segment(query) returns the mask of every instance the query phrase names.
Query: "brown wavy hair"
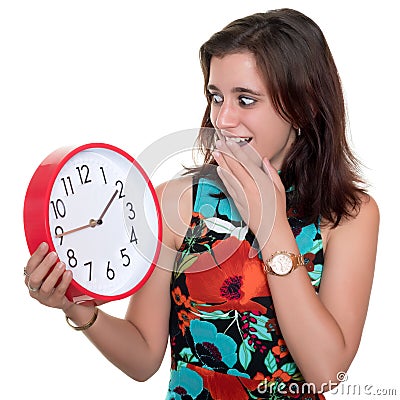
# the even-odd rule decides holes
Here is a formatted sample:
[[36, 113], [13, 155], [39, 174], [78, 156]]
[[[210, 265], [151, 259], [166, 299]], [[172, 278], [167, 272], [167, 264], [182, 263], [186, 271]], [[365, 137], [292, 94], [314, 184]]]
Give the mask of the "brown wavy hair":
[[[366, 194], [363, 180], [359, 172], [359, 163], [350, 148], [346, 136], [346, 115], [343, 92], [339, 75], [331, 53], [322, 31], [314, 21], [300, 12], [286, 8], [251, 15], [232, 22], [202, 45], [200, 49], [200, 61], [204, 78], [204, 90], [208, 101], [201, 127], [212, 127], [210, 116], [211, 101], [207, 89], [209, 79], [211, 58], [242, 52], [249, 52], [253, 54], [260, 72], [264, 78], [273, 106], [282, 117], [294, 126], [301, 128], [301, 135], [297, 137], [284, 160], [280, 176], [285, 187], [295, 186], [295, 190], [288, 194], [288, 204], [300, 208], [309, 222], [316, 222], [320, 217], [337, 227], [341, 219], [353, 216], [359, 211], [362, 194]], [[215, 139], [206, 128], [198, 134], [198, 143], [204, 155], [205, 166], [216, 163], [211, 154]]]

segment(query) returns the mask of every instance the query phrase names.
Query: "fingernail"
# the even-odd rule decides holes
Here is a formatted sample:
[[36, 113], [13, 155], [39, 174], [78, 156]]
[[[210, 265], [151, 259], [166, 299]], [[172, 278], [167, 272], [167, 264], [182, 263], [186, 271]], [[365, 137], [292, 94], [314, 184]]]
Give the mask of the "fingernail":
[[215, 151], [213, 152], [212, 153], [212, 154], [215, 159], [219, 158], [221, 154], [219, 153], [221, 152]]
[[60, 270], [63, 270], [65, 268], [65, 264], [62, 262], [58, 262], [60, 263], [57, 263], [56, 267]]
[[56, 252], [53, 251], [49, 253], [49, 256], [50, 260], [54, 260], [58, 257], [57, 256]]
[[46, 242], [42, 242], [39, 246], [40, 250], [45, 250], [47, 247], [47, 243]]
[[224, 174], [224, 169], [223, 171], [222, 167], [218, 166], [217, 169], [217, 173], [220, 174]]
[[217, 140], [216, 143], [216, 147], [220, 149], [222, 146], [222, 141], [221, 140]]

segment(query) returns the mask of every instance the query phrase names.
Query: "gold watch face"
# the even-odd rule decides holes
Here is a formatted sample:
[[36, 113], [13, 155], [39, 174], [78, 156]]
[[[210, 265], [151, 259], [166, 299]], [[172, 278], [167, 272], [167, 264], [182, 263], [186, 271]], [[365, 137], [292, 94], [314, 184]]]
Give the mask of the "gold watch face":
[[291, 271], [293, 267], [293, 262], [291, 257], [287, 254], [277, 254], [270, 260], [269, 265], [273, 272], [278, 275], [286, 275], [291, 272]]

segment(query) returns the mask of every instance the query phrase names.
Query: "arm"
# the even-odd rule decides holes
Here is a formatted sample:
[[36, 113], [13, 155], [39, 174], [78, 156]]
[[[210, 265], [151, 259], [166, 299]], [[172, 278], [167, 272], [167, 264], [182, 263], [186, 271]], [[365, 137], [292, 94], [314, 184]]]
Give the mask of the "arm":
[[[358, 348], [366, 315], [372, 283], [376, 252], [379, 218], [378, 209], [374, 200], [370, 198], [363, 201], [360, 212], [355, 218], [343, 221], [341, 225], [334, 229], [324, 233], [325, 255], [324, 271], [319, 295], [316, 294], [304, 267], [299, 268], [287, 276], [267, 276], [279, 324], [289, 350], [307, 382], [313, 382], [317, 388], [330, 381], [337, 382], [337, 372], [346, 371], [354, 357]], [[298, 254], [299, 251], [286, 216], [285, 191], [279, 176], [266, 159], [263, 163], [253, 161], [256, 157], [247, 155], [233, 144], [223, 149], [229, 156], [216, 155], [217, 160], [222, 169], [219, 173], [241, 214], [257, 237], [261, 247], [263, 259], [268, 259], [276, 250], [284, 250]], [[265, 218], [271, 203], [266, 194], [271, 178], [275, 186], [276, 208], [275, 222], [270, 236], [265, 236], [267, 223]]]
[[[179, 197], [183, 215], [188, 216], [188, 211], [191, 207], [190, 195], [179, 196], [183, 187], [182, 182], [178, 181], [160, 185], [156, 190], [160, 202], [163, 218], [163, 243], [157, 267], [150, 278], [142, 288], [131, 298], [125, 319], [116, 318], [101, 311], [95, 323], [88, 329], [83, 332], [101, 352], [109, 360], [129, 376], [136, 380], [142, 381], [147, 379], [157, 371], [162, 361], [167, 344], [170, 303], [170, 276], [175, 257], [177, 245], [184, 234], [185, 223], [173, 225], [169, 220], [168, 224], [164, 218], [171, 203], [177, 205]], [[93, 317], [94, 307], [74, 304], [68, 301], [64, 294], [72, 278], [72, 271], [66, 271], [64, 263], [58, 263], [42, 284], [40, 290], [36, 292], [30, 292], [31, 296], [45, 305], [62, 309], [77, 325], [83, 325]], [[30, 277], [30, 286], [39, 287], [42, 281], [52, 267], [56, 258], [52, 253], [47, 254], [48, 246], [40, 246], [30, 259], [26, 269]], [[164, 194], [166, 186], [173, 188], [168, 193], [168, 199]], [[63, 278], [57, 287], [59, 277]]]
[[[168, 339], [169, 301], [169, 287], [170, 273], [160, 268], [156, 268], [152, 275], [140, 291], [131, 297], [125, 319], [116, 318], [99, 310], [99, 315], [93, 326], [83, 332], [105, 357], [126, 374], [137, 381], [144, 381], [151, 377], [158, 369], [163, 359]], [[78, 325], [83, 324], [88, 321], [93, 313], [93, 308], [74, 304], [63, 311]]]
[[[345, 221], [339, 226], [329, 232], [325, 248], [324, 270], [318, 296], [310, 283], [310, 279], [304, 267], [299, 268], [287, 276], [283, 277], [269, 275], [268, 280], [279, 324], [290, 352], [301, 370], [306, 381], [315, 383], [317, 389], [330, 381], [337, 382], [337, 373], [348, 369], [358, 349], [366, 316], [373, 278], [378, 230], [379, 216], [375, 200], [363, 201], [360, 212], [354, 219]], [[285, 249], [298, 254], [298, 249], [289, 228], [282, 226], [279, 235], [274, 233], [270, 238], [274, 241], [266, 245], [261, 252], [266, 260], [272, 253], [279, 249]]]

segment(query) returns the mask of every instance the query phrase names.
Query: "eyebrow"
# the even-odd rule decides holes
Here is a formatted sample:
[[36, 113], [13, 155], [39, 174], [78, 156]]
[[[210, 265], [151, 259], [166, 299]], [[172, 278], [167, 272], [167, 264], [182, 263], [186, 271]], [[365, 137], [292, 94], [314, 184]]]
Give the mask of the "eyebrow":
[[[232, 93], [248, 93], [257, 96], [263, 96], [263, 94], [261, 93], [248, 88], [240, 87], [235, 87], [232, 89]], [[211, 84], [207, 86], [208, 91], [209, 90], [220, 91], [216, 85]]]

